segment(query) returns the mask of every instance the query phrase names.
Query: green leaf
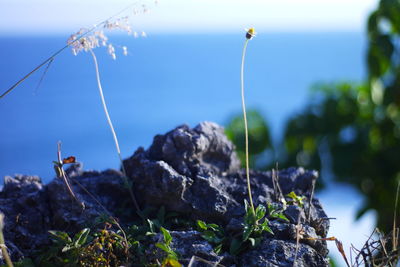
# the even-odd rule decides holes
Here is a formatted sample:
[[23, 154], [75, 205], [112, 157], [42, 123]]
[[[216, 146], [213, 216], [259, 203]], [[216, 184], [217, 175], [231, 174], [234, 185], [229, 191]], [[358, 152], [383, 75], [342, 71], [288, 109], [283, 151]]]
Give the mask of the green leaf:
[[162, 233], [164, 238], [164, 242], [168, 245], [171, 243], [172, 239], [172, 237], [169, 231], [166, 229], [162, 227], [160, 227], [160, 229]]
[[266, 231], [272, 234], [274, 234], [273, 232], [270, 228], [268, 224], [269, 221], [267, 219], [260, 225], [262, 230], [262, 231]]
[[49, 231], [49, 232], [55, 240], [60, 241], [65, 244], [73, 242], [72, 241], [70, 237], [69, 237], [67, 233], [59, 231]]
[[208, 229], [206, 223], [200, 220], [196, 220], [198, 221], [196, 222], [198, 227], [202, 230], [207, 230]]
[[246, 241], [250, 236], [254, 230], [254, 225], [247, 225], [244, 227], [243, 236], [243, 241]]
[[90, 234], [90, 230], [89, 228], [85, 228], [82, 230], [74, 236], [74, 244], [76, 247], [80, 247], [86, 242], [89, 232]]
[[220, 254], [223, 246], [223, 244], [222, 243], [218, 244], [216, 247], [215, 245], [214, 251], [216, 254]]
[[211, 243], [218, 243], [222, 242], [224, 238], [219, 238], [216, 234], [216, 233], [209, 230], [206, 231], [202, 233], [202, 237], [206, 240]]
[[207, 240], [207, 241], [212, 242], [216, 239], [216, 234], [213, 232], [208, 230], [204, 232], [203, 231], [202, 237]]
[[216, 224], [207, 224], [207, 227], [212, 229], [212, 230], [216, 231], [220, 230], [220, 227]]
[[262, 219], [265, 215], [266, 214], [266, 210], [265, 206], [261, 205], [259, 205], [256, 209], [256, 220], [258, 221]]
[[273, 217], [276, 218], [278, 218], [283, 220], [289, 222], [289, 221], [286, 216], [281, 213], [276, 213], [276, 215], [275, 213]]
[[159, 248], [168, 254], [172, 251], [170, 247], [163, 243], [156, 243], [155, 246]]
[[72, 249], [73, 247], [72, 246], [68, 244], [69, 245], [64, 246], [61, 251], [64, 253]]
[[303, 202], [304, 196], [297, 196], [294, 191], [293, 191], [286, 195], [289, 197], [293, 200], [293, 202], [297, 204], [298, 206], [303, 207]]
[[246, 199], [244, 201], [246, 213], [245, 212], [244, 222], [245, 224], [249, 224], [249, 225], [257, 223], [256, 222], [256, 217], [252, 209], [249, 205]]

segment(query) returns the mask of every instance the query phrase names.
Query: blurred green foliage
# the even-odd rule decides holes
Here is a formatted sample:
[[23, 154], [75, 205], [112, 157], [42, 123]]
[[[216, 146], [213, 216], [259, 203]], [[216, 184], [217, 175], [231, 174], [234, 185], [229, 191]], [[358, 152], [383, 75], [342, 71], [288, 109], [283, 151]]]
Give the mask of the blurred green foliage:
[[[256, 110], [252, 109], [247, 111], [248, 128], [249, 136], [249, 163], [251, 168], [255, 168], [259, 167], [256, 161], [262, 156], [261, 154], [267, 150], [272, 148], [270, 133], [267, 123], [261, 114]], [[242, 113], [237, 115], [232, 117], [228, 124], [225, 128], [225, 132], [228, 138], [233, 141], [236, 146], [236, 150], [244, 168], [245, 160], [245, 141], [244, 122]]]
[[[392, 228], [396, 187], [400, 177], [400, 2], [396, 0], [381, 0], [376, 10], [372, 12], [368, 19], [367, 27], [368, 37], [368, 47], [366, 58], [368, 77], [364, 83], [360, 84], [346, 82], [329, 84], [319, 84], [314, 87], [308, 104], [300, 113], [290, 118], [286, 125], [283, 144], [280, 155], [285, 155], [277, 160], [282, 167], [301, 165], [306, 168], [320, 170], [325, 167], [336, 180], [352, 184], [364, 194], [365, 198], [364, 206], [358, 211], [357, 219], [370, 209], [377, 211], [378, 226], [381, 230], [388, 231]], [[235, 135], [228, 135], [240, 149], [241, 143], [237, 140], [243, 136], [236, 133], [241, 131], [239, 117], [230, 123], [228, 130]], [[266, 144], [271, 144], [269, 134], [264, 136]], [[254, 144], [253, 135], [250, 133], [250, 142]], [[266, 123], [258, 122], [268, 129]], [[261, 143], [259, 135], [256, 142]], [[231, 131], [234, 126], [237, 132]], [[255, 153], [251, 148], [250, 153]]]

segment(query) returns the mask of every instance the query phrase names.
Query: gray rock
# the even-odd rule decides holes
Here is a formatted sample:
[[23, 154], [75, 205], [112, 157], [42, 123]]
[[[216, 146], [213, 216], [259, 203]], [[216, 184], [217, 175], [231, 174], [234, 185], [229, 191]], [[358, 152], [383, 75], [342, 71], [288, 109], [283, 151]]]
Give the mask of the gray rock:
[[[207, 241], [202, 238], [200, 233], [196, 231], [171, 231], [172, 240], [171, 244], [171, 248], [180, 255], [179, 261], [183, 264], [188, 264], [193, 256], [198, 259], [202, 259], [202, 262], [207, 261], [211, 263], [218, 263], [224, 258], [218, 255], [213, 251], [213, 247]], [[160, 234], [156, 236], [157, 242], [163, 242], [163, 238]]]
[[52, 226], [67, 232], [77, 232], [84, 227], [93, 226], [93, 222], [101, 215], [107, 215], [116, 216], [117, 213], [120, 219], [124, 219], [118, 211], [122, 211], [124, 207], [128, 209], [132, 208], [128, 191], [124, 185], [123, 176], [121, 172], [114, 170], [107, 170], [103, 172], [92, 171], [86, 172], [77, 172], [70, 169], [68, 172], [73, 176], [69, 176], [71, 188], [79, 201], [84, 203], [84, 208], [81, 207], [68, 191], [62, 179], [54, 179], [46, 186], [48, 198], [50, 199], [49, 204], [52, 215]]
[[292, 205], [288, 205], [285, 211], [284, 210], [284, 215], [287, 217], [292, 224], [297, 224], [298, 222], [299, 219], [301, 223], [304, 223], [306, 219], [306, 217], [304, 209], [299, 207], [300, 206]]
[[86, 204], [84, 209], [71, 197], [61, 179], [56, 178], [44, 187], [39, 177], [33, 176], [16, 175], [15, 177], [5, 177], [4, 187], [0, 194], [0, 210], [5, 216], [5, 225], [4, 232], [6, 243], [13, 260], [18, 260], [25, 256], [32, 255], [50, 244], [48, 230], [58, 230], [75, 233], [87, 226], [92, 226], [96, 218], [106, 213], [103, 207], [107, 209], [109, 214], [114, 216], [118, 212], [118, 218], [124, 218], [120, 211], [128, 207], [129, 195], [123, 184], [121, 172], [110, 170], [103, 172], [77, 172], [78, 167], [73, 167], [67, 173], [80, 176], [71, 176], [71, 186], [78, 199]]
[[35, 176], [16, 175], [15, 177], [6, 176], [4, 180], [4, 187], [0, 194], [0, 212], [5, 215], [4, 228], [4, 234], [7, 247], [9, 248], [12, 259], [19, 259], [24, 255], [29, 255], [36, 251], [45, 245], [49, 244], [47, 236], [47, 231], [51, 226], [51, 213], [46, 190], [43, 186], [39, 177]]
[[[211, 123], [203, 123], [193, 129], [186, 126], [181, 126], [165, 134], [155, 137], [154, 142], [148, 150], [141, 148], [131, 157], [123, 162], [128, 173], [133, 182], [135, 192], [144, 205], [156, 206], [165, 205], [168, 209], [189, 215], [194, 219], [200, 219], [225, 225], [228, 231], [239, 232], [242, 228], [242, 218], [244, 213], [243, 202], [247, 197], [247, 188], [245, 172], [238, 169], [237, 156], [232, 152], [233, 146], [226, 138], [220, 138], [219, 134], [223, 132], [223, 128]], [[285, 212], [291, 223], [276, 221], [271, 221], [271, 227], [275, 233], [271, 242], [275, 245], [275, 253], [284, 260], [285, 264], [290, 264], [289, 254], [295, 252], [285, 251], [292, 249], [292, 244], [296, 239], [296, 225], [300, 214], [300, 221], [304, 226], [306, 237], [317, 239], [326, 236], [329, 225], [329, 221], [319, 202], [314, 199], [311, 209], [310, 222], [307, 221], [308, 208], [306, 204], [304, 209], [290, 204]], [[278, 172], [278, 181], [284, 195], [293, 191], [300, 196], [305, 196], [304, 202], [308, 203], [318, 173], [314, 171], [307, 171], [302, 168], [292, 168]], [[272, 184], [272, 172], [250, 171], [251, 184], [255, 205], [262, 204], [266, 206], [267, 202], [271, 202], [275, 193]], [[304, 244], [305, 238], [301, 244], [299, 255], [299, 262], [305, 261], [298, 266], [315, 266], [307, 264], [307, 259], [319, 260], [317, 266], [326, 266], [325, 258], [327, 253], [325, 242], [307, 240], [308, 245]], [[262, 259], [260, 265], [246, 265], [243, 261], [237, 266], [265, 266], [265, 264], [278, 264], [278, 261]], [[221, 149], [212, 149], [212, 161], [205, 159], [210, 151], [210, 139], [213, 145]], [[258, 253], [262, 254], [265, 248], [261, 247]], [[216, 159], [223, 159], [219, 165]], [[214, 167], [210, 167], [209, 162], [213, 162]], [[207, 150], [202, 153], [199, 148]], [[317, 230], [311, 226], [318, 226]], [[280, 251], [285, 254], [279, 256]], [[280, 242], [274, 243], [277, 238]], [[218, 133], [210, 135], [213, 131]]]
[[[163, 205], [168, 209], [183, 213], [190, 214], [193, 219], [199, 219], [227, 224], [234, 218], [240, 218], [244, 215], [243, 203], [247, 196], [247, 188], [245, 171], [239, 169], [239, 163], [232, 144], [223, 134], [223, 128], [213, 123], [205, 122], [191, 129], [187, 126], [181, 126], [163, 135], [156, 136], [153, 143], [148, 150], [140, 148], [129, 158], [124, 161], [125, 168], [134, 185], [133, 189], [142, 205], [149, 205], [157, 207]], [[278, 172], [279, 185], [285, 195], [293, 191], [298, 195], [310, 196], [313, 184], [317, 178], [318, 173], [314, 171], [307, 171], [302, 168], [292, 168]], [[272, 172], [250, 171], [253, 198], [256, 205], [271, 202], [275, 193], [272, 184]], [[312, 206], [313, 221], [326, 216], [320, 205]], [[288, 213], [292, 223], [297, 223], [297, 214], [290, 206]], [[326, 220], [320, 226], [319, 234], [326, 234], [330, 222]], [[306, 218], [303, 210], [302, 221]], [[308, 201], [307, 197], [304, 201]]]
[[212, 122], [203, 122], [191, 130], [187, 125], [181, 126], [170, 132], [164, 135], [157, 135], [148, 151], [148, 157], [153, 160], [160, 160], [164, 161], [170, 165], [179, 173], [186, 176], [195, 176], [197, 175], [206, 176], [211, 172], [215, 174], [231, 173], [240, 169], [240, 162], [234, 151], [234, 145], [226, 139], [223, 128]]
[[[240, 169], [240, 164], [232, 143], [227, 140], [222, 127], [210, 122], [204, 122], [192, 129], [187, 126], [181, 126], [165, 134], [156, 136], [153, 143], [148, 150], [140, 148], [129, 158], [123, 162], [133, 186], [133, 191], [142, 207], [157, 207], [164, 206], [169, 211], [177, 212], [193, 219], [200, 219], [209, 223], [216, 223], [224, 227], [227, 232], [239, 235], [243, 228], [244, 200], [248, 197], [245, 171]], [[135, 215], [135, 211], [124, 183], [122, 173], [113, 169], [102, 172], [82, 170], [79, 165], [75, 163], [67, 171], [72, 189], [80, 202], [84, 203], [84, 209], [70, 194], [61, 179], [55, 178], [47, 185], [43, 185], [39, 177], [18, 175], [14, 177], [6, 177], [4, 187], [0, 194], [0, 212], [5, 213], [5, 233], [6, 243], [13, 259], [17, 260], [25, 256], [30, 256], [40, 249], [49, 245], [48, 230], [61, 230], [73, 234], [84, 227], [93, 226], [97, 217], [106, 213], [119, 219], [121, 223], [129, 223]], [[189, 229], [170, 230], [173, 237], [172, 247], [182, 256], [181, 261], [187, 265], [193, 256], [213, 263], [220, 262], [226, 266], [292, 266], [296, 247], [296, 226], [299, 213], [305, 236], [299, 244], [297, 266], [327, 266], [326, 253], [326, 243], [317, 239], [326, 236], [329, 226], [329, 221], [318, 199], [313, 199], [309, 215], [308, 203], [313, 185], [319, 173], [313, 171], [307, 171], [301, 168], [292, 168], [278, 172], [278, 181], [284, 195], [293, 191], [298, 195], [305, 196], [303, 209], [290, 204], [285, 212], [290, 222], [271, 219], [270, 226], [275, 235], [267, 234], [259, 246], [235, 258], [227, 253], [220, 255], [215, 254], [211, 245], [201, 237], [200, 233]], [[255, 205], [266, 205], [276, 199], [277, 193], [273, 189], [271, 172], [250, 171], [253, 198]], [[196, 266], [206, 266], [201, 259]]]
[[[292, 267], [295, 258], [296, 250], [296, 242], [294, 241], [287, 242], [287, 241], [272, 239], [264, 239], [260, 246], [242, 255], [240, 258], [239, 266], [258, 267], [266, 267], [264, 266], [273, 267]], [[327, 258], [319, 253], [308, 245], [300, 243], [298, 249], [295, 267], [315, 267], [328, 266], [329, 263]]]

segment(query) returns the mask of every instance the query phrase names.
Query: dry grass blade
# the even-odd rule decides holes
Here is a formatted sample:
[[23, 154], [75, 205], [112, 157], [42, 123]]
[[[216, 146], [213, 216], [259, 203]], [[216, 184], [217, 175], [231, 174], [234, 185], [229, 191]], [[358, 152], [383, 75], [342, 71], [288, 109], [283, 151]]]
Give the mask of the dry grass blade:
[[62, 178], [67, 189], [72, 198], [79, 204], [82, 209], [86, 208], [85, 207], [83, 202], [79, 201], [72, 189], [68, 181], [67, 176], [63, 168], [63, 163], [61, 155], [61, 142], [58, 142], [57, 147], [57, 157], [58, 159], [57, 164], [54, 165], [55, 170], [58, 177], [58, 178]]
[[314, 195], [316, 180], [315, 178], [312, 182], [312, 186], [311, 193], [309, 200], [309, 204], [308, 213], [307, 221], [310, 222], [311, 217], [312, 201]]
[[1, 212], [0, 215], [0, 246], [2, 254], [3, 257], [8, 267], [13, 267], [13, 264], [10, 257], [8, 253], [3, 234], [4, 222], [4, 216]]
[[[389, 256], [386, 249], [386, 241], [380, 234], [379, 239], [379, 243], [382, 249], [383, 255], [384, 253], [385, 258], [388, 258]], [[393, 266], [392, 265], [389, 261], [389, 266]]]
[[36, 94], [40, 87], [43, 81], [46, 74], [47, 74], [48, 70], [49, 69], [51, 65], [54, 60], [54, 58], [52, 58], [47, 64], [47, 65], [36, 87], [34, 95], [35, 94]]
[[[216, 262], [211, 262], [202, 258], [201, 258], [197, 256], [192, 256], [187, 267], [192, 267], [197, 262], [201, 262], [209, 265], [210, 266], [215, 267], [219, 266], [222, 267], [226, 267], [223, 265], [219, 264], [220, 260]], [[222, 258], [221, 259], [222, 261]]]
[[343, 258], [346, 263], [347, 267], [350, 267], [350, 265], [344, 250], [343, 247], [343, 246], [342, 242], [337, 239], [335, 239], [335, 243], [338, 250], [342, 256]]
[[301, 217], [301, 213], [299, 213], [297, 223], [296, 227], [295, 225], [296, 231], [296, 243], [295, 256], [293, 262], [293, 267], [297, 266], [296, 265], [297, 258], [298, 254], [299, 244], [301, 236], [301, 232], [302, 228], [300, 221]]
[[276, 201], [280, 202], [284, 200], [284, 196], [280, 187], [279, 182], [278, 165], [278, 163], [276, 163], [276, 165], [275, 169], [272, 169], [272, 180], [275, 198]]
[[396, 222], [397, 210], [398, 201], [400, 185], [400, 181], [399, 180], [397, 187], [395, 202], [394, 215], [393, 219], [392, 242], [392, 247], [394, 251], [397, 248], [398, 244], [398, 230], [396, 226]]

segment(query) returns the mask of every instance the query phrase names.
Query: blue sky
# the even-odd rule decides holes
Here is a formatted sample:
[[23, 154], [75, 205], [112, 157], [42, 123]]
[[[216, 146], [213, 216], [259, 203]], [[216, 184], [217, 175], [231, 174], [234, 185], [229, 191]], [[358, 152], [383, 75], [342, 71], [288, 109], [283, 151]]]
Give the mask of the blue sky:
[[132, 17], [132, 23], [138, 31], [170, 33], [229, 32], [248, 27], [253, 26], [259, 31], [303, 32], [308, 31], [363, 31], [366, 17], [377, 4], [378, 0], [159, 0], [157, 5], [152, 1], [106, 0], [2, 0], [0, 4], [0, 33], [24, 34], [29, 33], [66, 33], [74, 32], [81, 27], [88, 27], [101, 21], [125, 7], [136, 2], [138, 7], [145, 3], [151, 11], [144, 15], [137, 15]]

